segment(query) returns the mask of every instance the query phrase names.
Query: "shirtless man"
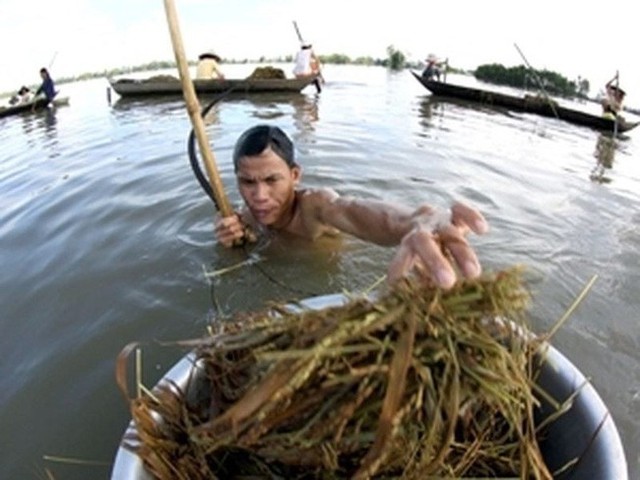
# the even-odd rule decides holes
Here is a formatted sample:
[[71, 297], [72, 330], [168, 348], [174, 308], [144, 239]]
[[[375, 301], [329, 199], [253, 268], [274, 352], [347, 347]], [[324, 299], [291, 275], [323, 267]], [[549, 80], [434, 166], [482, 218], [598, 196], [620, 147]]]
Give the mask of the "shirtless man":
[[617, 71], [616, 74], [612, 79], [608, 81], [605, 87], [605, 97], [602, 101], [603, 112], [603, 116], [613, 119], [616, 119], [621, 113], [623, 109], [623, 102], [626, 94], [624, 90], [619, 87], [619, 75]]
[[293, 143], [280, 128], [268, 125], [257, 125], [244, 132], [236, 143], [233, 158], [239, 191], [246, 205], [240, 214], [217, 219], [215, 229], [217, 238], [227, 248], [244, 237], [246, 224], [258, 232], [267, 230], [285, 232], [313, 240], [323, 235], [343, 232], [380, 245], [399, 247], [388, 268], [388, 281], [393, 282], [413, 271], [427, 277], [443, 288], [451, 288], [456, 280], [455, 268], [442, 251], [447, 251], [464, 277], [475, 278], [482, 272], [476, 255], [465, 238], [469, 230], [481, 235], [488, 230], [488, 224], [477, 210], [456, 202], [447, 215], [425, 204], [415, 209], [382, 202], [343, 196], [328, 188], [316, 189], [298, 187], [301, 177], [301, 168], [295, 161]]

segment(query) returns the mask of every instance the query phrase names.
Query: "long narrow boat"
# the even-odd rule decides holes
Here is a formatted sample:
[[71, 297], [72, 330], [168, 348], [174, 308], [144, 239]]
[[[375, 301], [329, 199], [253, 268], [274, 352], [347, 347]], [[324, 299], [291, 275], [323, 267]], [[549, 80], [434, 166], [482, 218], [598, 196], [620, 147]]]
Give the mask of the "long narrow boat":
[[[33, 109], [37, 111], [46, 108], [48, 104], [47, 98], [38, 98], [34, 101], [30, 101], [28, 102], [6, 107], [4, 106], [0, 106], [0, 118], [25, 112], [29, 112]], [[56, 97], [53, 101], [53, 106], [61, 106], [69, 104], [69, 97]]]
[[[234, 79], [193, 80], [194, 87], [197, 93], [220, 93], [230, 89], [234, 92], [242, 93], [275, 92], [299, 92], [315, 81], [317, 77], [307, 78], [277, 79], [260, 79], [256, 78]], [[126, 78], [115, 80], [110, 78], [109, 83], [115, 92], [124, 97], [159, 95], [182, 94], [181, 82], [177, 78], [164, 76], [145, 79], [132, 79]]]
[[582, 111], [570, 109], [551, 102], [544, 98], [528, 95], [520, 97], [492, 91], [468, 87], [425, 79], [415, 72], [411, 71], [415, 78], [428, 90], [434, 95], [471, 101], [492, 106], [502, 107], [515, 111], [536, 114], [547, 117], [554, 117], [575, 124], [590, 127], [602, 131], [623, 133], [636, 127], [640, 122], [629, 122], [620, 118], [616, 121], [602, 116], [593, 115]]

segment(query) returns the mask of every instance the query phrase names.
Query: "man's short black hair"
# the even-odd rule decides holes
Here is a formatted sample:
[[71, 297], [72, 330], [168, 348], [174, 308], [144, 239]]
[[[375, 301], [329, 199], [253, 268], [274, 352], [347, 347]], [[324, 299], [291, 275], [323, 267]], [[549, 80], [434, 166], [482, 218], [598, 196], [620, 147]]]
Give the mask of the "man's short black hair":
[[237, 173], [241, 158], [260, 154], [269, 147], [291, 168], [299, 166], [295, 161], [295, 155], [293, 143], [283, 130], [278, 127], [265, 124], [261, 124], [250, 128], [243, 133], [239, 138], [236, 143], [233, 154], [234, 170]]

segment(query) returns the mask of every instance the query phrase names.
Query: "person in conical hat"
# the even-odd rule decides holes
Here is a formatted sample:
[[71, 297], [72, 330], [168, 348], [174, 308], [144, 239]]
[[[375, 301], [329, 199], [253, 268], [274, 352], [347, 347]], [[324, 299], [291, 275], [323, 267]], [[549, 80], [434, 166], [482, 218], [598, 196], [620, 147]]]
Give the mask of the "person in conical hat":
[[432, 53], [430, 53], [425, 60], [426, 64], [425, 68], [422, 73], [422, 78], [428, 80], [433, 80], [434, 78], [438, 81], [440, 81], [441, 69], [442, 62], [438, 59], [436, 55]]
[[209, 50], [199, 55], [198, 59], [199, 59], [196, 70], [196, 79], [223, 79], [225, 78], [220, 68], [219, 63], [221, 63], [221, 57], [212, 50]]

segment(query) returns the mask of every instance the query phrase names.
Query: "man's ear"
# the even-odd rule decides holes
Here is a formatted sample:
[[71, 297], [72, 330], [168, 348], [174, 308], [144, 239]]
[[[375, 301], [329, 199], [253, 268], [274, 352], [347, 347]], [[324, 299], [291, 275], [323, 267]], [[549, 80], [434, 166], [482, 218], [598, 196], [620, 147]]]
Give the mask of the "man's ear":
[[293, 182], [297, 185], [300, 181], [302, 176], [302, 170], [300, 166], [295, 166], [291, 168], [291, 173]]

